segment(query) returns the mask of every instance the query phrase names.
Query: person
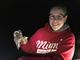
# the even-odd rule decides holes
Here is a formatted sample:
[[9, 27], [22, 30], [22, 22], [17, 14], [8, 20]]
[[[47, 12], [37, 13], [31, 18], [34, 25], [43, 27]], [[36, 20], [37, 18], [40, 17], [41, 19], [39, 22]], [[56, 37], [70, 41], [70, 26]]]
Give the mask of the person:
[[60, 5], [56, 5], [54, 6], [50, 9], [49, 22], [47, 22], [44, 26], [40, 28], [28, 39], [28, 37], [22, 35], [22, 32], [20, 30], [14, 31], [14, 40], [16, 44], [17, 47], [23, 50], [26, 54], [29, 53], [33, 55], [29, 56], [23, 56], [18, 59], [21, 60], [72, 60], [74, 54], [75, 48], [75, 36], [70, 27], [68, 23], [67, 24], [68, 13], [67, 8], [64, 6]]

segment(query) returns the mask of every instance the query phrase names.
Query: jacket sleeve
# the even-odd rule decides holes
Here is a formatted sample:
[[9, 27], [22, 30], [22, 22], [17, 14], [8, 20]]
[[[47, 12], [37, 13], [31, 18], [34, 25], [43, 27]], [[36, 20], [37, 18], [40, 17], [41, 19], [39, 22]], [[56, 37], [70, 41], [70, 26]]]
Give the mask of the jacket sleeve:
[[[75, 48], [75, 38], [73, 34], [69, 36], [62, 42], [61, 42], [56, 53], [55, 52], [55, 56], [53, 56], [53, 60], [55, 59], [56, 60], [72, 60], [74, 54]], [[57, 56], [59, 57], [56, 57]]]
[[27, 53], [36, 53], [36, 40], [38, 40], [40, 36], [40, 31], [39, 29], [36, 33], [35, 31], [35, 35], [34, 33], [31, 38], [29, 40], [27, 44], [22, 44], [20, 45], [21, 49], [22, 50]]

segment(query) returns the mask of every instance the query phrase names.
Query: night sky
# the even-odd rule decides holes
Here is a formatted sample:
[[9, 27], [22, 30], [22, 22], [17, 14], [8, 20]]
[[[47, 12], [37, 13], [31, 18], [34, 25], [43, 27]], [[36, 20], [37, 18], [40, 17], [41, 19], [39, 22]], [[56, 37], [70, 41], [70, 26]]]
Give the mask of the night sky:
[[13, 33], [16, 29], [17, 30], [21, 29], [23, 33], [23, 35], [28, 36], [30, 37], [38, 28], [42, 26], [48, 21], [49, 9], [52, 5], [59, 1], [59, 3], [64, 4], [65, 4], [69, 7], [70, 11], [70, 15], [69, 18], [70, 16], [69, 21], [70, 19], [69, 23], [72, 29], [76, 36], [77, 35], [78, 35], [80, 31], [80, 27], [79, 29], [80, 25], [80, 1], [78, 0], [66, 0], [68, 1], [64, 0], [66, 1], [62, 0], [15, 0], [17, 1], [13, 0], [3, 0], [1, 1], [0, 2], [0, 60], [17, 60], [18, 57], [21, 56], [22, 52], [17, 50], [17, 49], [13, 40]]

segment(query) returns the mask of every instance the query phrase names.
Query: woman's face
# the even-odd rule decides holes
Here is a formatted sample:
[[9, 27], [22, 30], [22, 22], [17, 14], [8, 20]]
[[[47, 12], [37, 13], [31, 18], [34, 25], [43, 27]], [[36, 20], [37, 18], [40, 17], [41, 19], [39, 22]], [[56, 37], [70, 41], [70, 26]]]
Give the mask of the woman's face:
[[53, 9], [50, 11], [49, 22], [49, 23], [52, 29], [55, 31], [59, 30], [64, 24], [66, 22], [67, 18], [67, 15], [66, 17], [63, 11], [64, 10], [58, 9]]

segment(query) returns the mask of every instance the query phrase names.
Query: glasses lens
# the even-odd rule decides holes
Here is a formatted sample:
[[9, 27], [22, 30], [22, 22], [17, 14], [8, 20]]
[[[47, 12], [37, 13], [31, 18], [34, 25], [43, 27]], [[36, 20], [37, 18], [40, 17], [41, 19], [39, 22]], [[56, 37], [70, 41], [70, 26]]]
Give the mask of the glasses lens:
[[56, 20], [60, 20], [64, 17], [62, 16], [56, 16], [55, 18]]
[[56, 16], [50, 15], [50, 18], [56, 20], [61, 20], [65, 17], [61, 15]]

